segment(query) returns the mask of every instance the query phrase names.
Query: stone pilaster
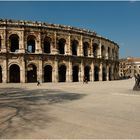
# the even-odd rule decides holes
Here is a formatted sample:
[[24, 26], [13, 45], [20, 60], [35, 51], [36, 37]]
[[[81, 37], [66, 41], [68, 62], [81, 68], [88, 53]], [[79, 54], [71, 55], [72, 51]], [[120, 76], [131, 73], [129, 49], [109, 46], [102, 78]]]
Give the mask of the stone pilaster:
[[66, 54], [67, 55], [71, 55], [71, 42], [70, 35], [69, 33], [68, 38], [66, 44], [65, 48], [66, 47], [65, 55]]
[[102, 44], [101, 43], [101, 39], [99, 43], [99, 48], [97, 54], [97, 58], [101, 58], [102, 57], [101, 54], [101, 48]]
[[90, 81], [92, 81], [93, 83], [94, 79], [94, 65], [92, 61], [91, 65], [90, 76]]
[[99, 68], [99, 81], [102, 81], [102, 63], [100, 63]]
[[71, 60], [69, 60], [68, 65], [68, 67], [66, 73], [66, 81], [68, 82], [72, 82], [72, 64]]
[[39, 31], [38, 36], [39, 37], [35, 40], [37, 40], [36, 47], [36, 53], [42, 53], [41, 38], [41, 33]]
[[25, 83], [25, 76], [26, 78], [25, 73], [25, 62], [23, 57], [22, 60], [22, 68], [20, 70], [20, 81], [21, 83]]
[[2, 81], [3, 83], [7, 83], [8, 81], [8, 73], [7, 60], [6, 59], [4, 60], [3, 61], [2, 74]]
[[52, 54], [58, 54], [57, 43], [57, 34], [55, 30], [52, 41], [52, 52], [51, 50]]
[[42, 67], [43, 69], [43, 65], [42, 60], [39, 60], [39, 63], [37, 73], [37, 80], [41, 81], [42, 83], [43, 79], [43, 72], [42, 74], [43, 70]]
[[84, 69], [83, 60], [81, 60], [80, 68], [79, 75], [79, 81], [82, 82], [83, 82], [84, 74]]
[[1, 52], [7, 52], [6, 48], [7, 44], [7, 39], [6, 35], [7, 37], [6, 33], [7, 35], [6, 27], [5, 27], [3, 32], [3, 36], [1, 36]]
[[90, 45], [90, 57], [93, 57], [93, 42], [91, 38]]
[[109, 67], [110, 66], [106, 65], [106, 79], [108, 82], [109, 78]]
[[59, 78], [58, 80], [58, 62], [57, 58], [55, 58], [54, 63], [53, 73], [53, 77], [52, 81], [54, 82], [58, 82]]
[[83, 56], [83, 38], [81, 34], [79, 45], [79, 51], [80, 49], [79, 53], [79, 56]]

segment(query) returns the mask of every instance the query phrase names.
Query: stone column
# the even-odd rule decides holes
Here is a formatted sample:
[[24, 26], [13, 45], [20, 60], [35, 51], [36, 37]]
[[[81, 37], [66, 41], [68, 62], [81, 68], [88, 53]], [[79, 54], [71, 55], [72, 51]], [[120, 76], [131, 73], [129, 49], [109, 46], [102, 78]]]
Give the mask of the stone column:
[[108, 59], [108, 47], [105, 47], [105, 59]]
[[82, 82], [83, 82], [84, 74], [84, 69], [83, 60], [81, 60], [81, 62], [79, 72], [79, 81]]
[[21, 34], [19, 42], [19, 50], [21, 53], [25, 53], [25, 46], [24, 35], [24, 31], [21, 31]]
[[111, 69], [111, 80], [114, 80], [114, 66], [112, 64]]
[[3, 32], [3, 36], [1, 36], [1, 52], [7, 52], [7, 37], [6, 33], [7, 35], [6, 27], [5, 27]]
[[53, 73], [53, 77], [52, 81], [54, 82], [58, 82], [58, 62], [57, 58], [55, 58], [54, 63]]
[[2, 74], [2, 81], [3, 83], [7, 83], [8, 81], [8, 67], [6, 57], [3, 61]]
[[52, 40], [52, 46], [53, 46], [51, 51], [53, 55], [54, 54], [58, 54], [57, 45], [57, 34], [55, 30], [54, 35], [54, 36]]
[[36, 51], [34, 52], [38, 53], [42, 53], [41, 38], [41, 33], [39, 31], [36, 41], [37, 39], [36, 44]]
[[90, 47], [90, 57], [93, 57], [93, 43], [91, 38]]
[[99, 68], [99, 81], [102, 81], [102, 63], [100, 63]]
[[94, 80], [94, 65], [92, 61], [91, 65], [90, 76], [90, 81], [93, 82]]
[[109, 65], [107, 63], [106, 68], [106, 80], [109, 81]]
[[102, 57], [101, 54], [101, 48], [102, 44], [101, 43], [101, 39], [99, 43], [99, 48], [97, 54], [97, 58], [101, 58]]
[[24, 57], [22, 57], [22, 68], [20, 70], [20, 83], [25, 83], [25, 76], [26, 78], [25, 73], [25, 64]]
[[81, 35], [79, 43], [79, 56], [83, 56], [83, 39], [82, 35]]
[[67, 55], [71, 55], [71, 40], [70, 42], [71, 38], [70, 40], [70, 35], [69, 33], [68, 38], [66, 43], [66, 47], [65, 45], [66, 49], [65, 54]]
[[69, 59], [68, 66], [66, 73], [66, 82], [72, 82], [72, 64], [71, 59]]
[[42, 69], [43, 65], [42, 60], [39, 60], [39, 64], [37, 70], [37, 80], [38, 80], [42, 82], [43, 78], [43, 72], [42, 74], [43, 70]]

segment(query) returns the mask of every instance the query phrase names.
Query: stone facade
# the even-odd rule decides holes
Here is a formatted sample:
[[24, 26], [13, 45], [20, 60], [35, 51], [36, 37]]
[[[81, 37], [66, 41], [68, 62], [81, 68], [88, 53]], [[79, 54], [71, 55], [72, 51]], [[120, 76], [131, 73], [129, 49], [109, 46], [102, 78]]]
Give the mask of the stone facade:
[[127, 57], [127, 58], [120, 59], [119, 68], [119, 76], [122, 77], [133, 77], [136, 73], [136, 75], [139, 74], [140, 74], [140, 58], [131, 57]]
[[118, 79], [119, 75], [119, 63], [118, 59], [119, 53], [119, 48], [118, 44], [108, 39], [102, 37], [98, 35], [94, 32], [88, 31], [84, 29], [74, 28], [74, 27], [38, 22], [24, 21], [6, 20], [0, 19], [0, 82], [4, 83], [8, 82], [19, 82], [23, 83], [28, 82], [35, 82], [39, 80], [43, 82], [82, 82], [85, 76], [90, 81], [104, 81]]

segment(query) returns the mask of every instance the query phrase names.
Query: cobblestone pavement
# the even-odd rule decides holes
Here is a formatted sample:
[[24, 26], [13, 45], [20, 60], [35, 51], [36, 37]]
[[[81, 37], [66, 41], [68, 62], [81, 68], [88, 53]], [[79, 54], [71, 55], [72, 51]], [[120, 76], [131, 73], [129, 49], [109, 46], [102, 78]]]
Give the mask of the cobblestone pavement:
[[140, 92], [132, 90], [134, 83], [134, 79], [130, 79], [128, 80], [99, 82], [95, 82], [86, 84], [80, 83], [44, 83], [40, 86], [36, 86], [36, 83], [26, 84], [0, 84], [0, 137], [5, 139], [12, 138], [20, 139], [25, 138], [39, 139], [56, 138], [65, 139], [69, 138], [73, 139], [92, 138], [102, 138], [106, 139], [113, 138], [125, 138], [129, 139], [140, 138]]

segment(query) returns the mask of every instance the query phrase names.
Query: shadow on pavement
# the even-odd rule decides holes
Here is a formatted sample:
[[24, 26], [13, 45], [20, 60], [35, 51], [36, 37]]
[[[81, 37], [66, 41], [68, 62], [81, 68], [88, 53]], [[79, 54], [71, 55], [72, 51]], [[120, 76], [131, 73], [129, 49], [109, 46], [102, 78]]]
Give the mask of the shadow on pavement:
[[[59, 103], [64, 103], [79, 99], [84, 97], [86, 95], [84, 94], [72, 93], [68, 93], [64, 91], [48, 90], [46, 89], [29, 90], [18, 88], [2, 88], [4, 89], [0, 89], [0, 113], [1, 111], [0, 120], [0, 138], [11, 138], [13, 137], [20, 132], [27, 134], [37, 128], [42, 129], [48, 123], [49, 123], [55, 119], [57, 119], [49, 116], [49, 109], [49, 105], [54, 104]], [[48, 105], [44, 107], [43, 109], [43, 105]]]

